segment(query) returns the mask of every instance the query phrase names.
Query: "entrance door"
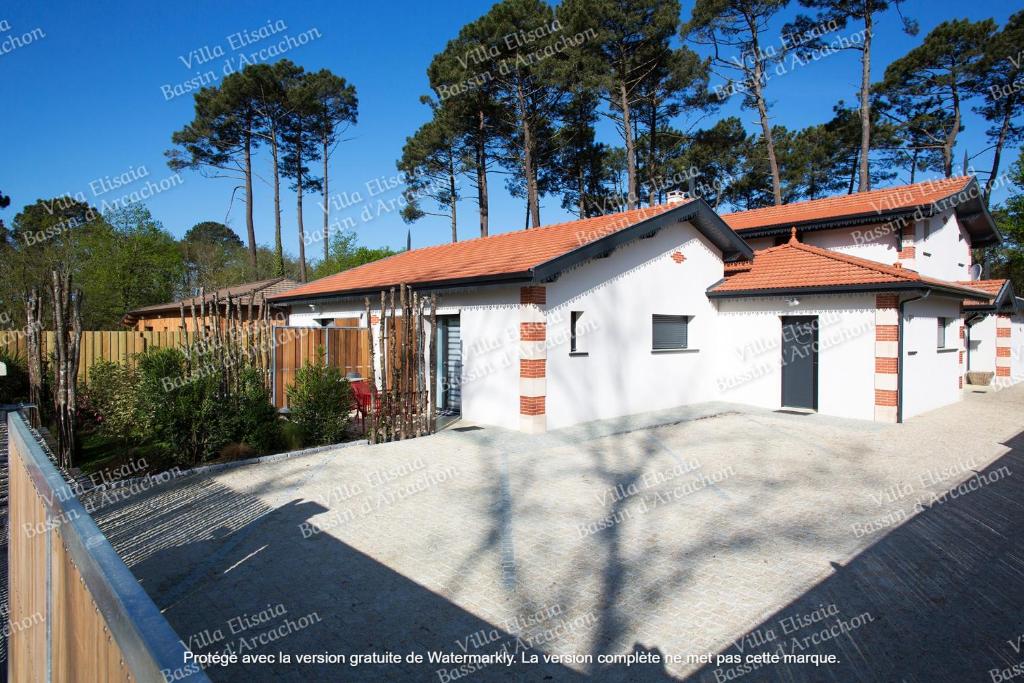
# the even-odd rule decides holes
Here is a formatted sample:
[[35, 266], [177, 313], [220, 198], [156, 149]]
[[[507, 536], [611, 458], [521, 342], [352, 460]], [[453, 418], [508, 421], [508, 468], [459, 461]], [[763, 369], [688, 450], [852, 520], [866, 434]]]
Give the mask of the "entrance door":
[[439, 366], [438, 379], [440, 386], [439, 396], [440, 400], [438, 408], [445, 413], [459, 415], [461, 410], [462, 347], [460, 329], [460, 320], [458, 316], [444, 316], [438, 318], [439, 337], [438, 346], [440, 352], [438, 360]]
[[817, 410], [818, 330], [818, 316], [784, 316], [782, 322], [782, 406]]

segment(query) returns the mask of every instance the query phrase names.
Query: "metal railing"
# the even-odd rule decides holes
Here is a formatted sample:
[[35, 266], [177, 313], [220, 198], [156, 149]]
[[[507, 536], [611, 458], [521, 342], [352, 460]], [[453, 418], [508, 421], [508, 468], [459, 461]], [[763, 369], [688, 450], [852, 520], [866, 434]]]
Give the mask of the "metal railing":
[[8, 673], [11, 681], [64, 681], [69, 680], [206, 682], [209, 678], [197, 667], [187, 662], [181, 640], [78, 500], [72, 488], [41, 447], [34, 432], [19, 413], [8, 413], [9, 516], [8, 527], [9, 644]]

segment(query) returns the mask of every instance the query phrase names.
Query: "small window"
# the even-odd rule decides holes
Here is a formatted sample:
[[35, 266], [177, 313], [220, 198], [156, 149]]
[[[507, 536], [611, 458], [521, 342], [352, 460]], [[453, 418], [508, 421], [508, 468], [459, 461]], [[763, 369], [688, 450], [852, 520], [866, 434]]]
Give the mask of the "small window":
[[946, 343], [946, 331], [950, 318], [940, 317], [937, 320], [937, 349], [943, 349], [947, 348]]
[[674, 315], [664, 315], [654, 314], [652, 318], [652, 350], [656, 351], [688, 349], [688, 316]]
[[571, 311], [570, 316], [570, 353], [582, 353], [582, 344], [577, 332], [578, 331], [579, 321], [583, 314], [583, 311]]

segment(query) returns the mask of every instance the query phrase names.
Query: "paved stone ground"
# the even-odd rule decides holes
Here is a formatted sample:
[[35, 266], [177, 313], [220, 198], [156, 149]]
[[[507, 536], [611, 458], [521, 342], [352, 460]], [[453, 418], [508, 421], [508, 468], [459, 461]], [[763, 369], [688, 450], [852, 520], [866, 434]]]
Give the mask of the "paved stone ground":
[[[892, 426], [711, 405], [594, 424], [533, 437], [491, 428], [452, 431], [396, 444], [350, 448], [183, 480], [100, 508], [96, 520], [184, 640], [197, 652], [324, 653], [496, 652], [594, 656], [595, 662], [505, 666], [496, 663], [468, 674], [453, 664], [329, 665], [250, 664], [206, 669], [212, 680], [556, 680], [945, 681], [992, 680], [989, 670], [1022, 662], [1016, 646], [1024, 626], [1024, 386], [982, 395], [968, 391], [965, 402]], [[596, 662], [598, 654], [710, 655], [711, 661], [637, 666]], [[838, 663], [715, 664], [716, 659], [751, 655], [833, 655]]]

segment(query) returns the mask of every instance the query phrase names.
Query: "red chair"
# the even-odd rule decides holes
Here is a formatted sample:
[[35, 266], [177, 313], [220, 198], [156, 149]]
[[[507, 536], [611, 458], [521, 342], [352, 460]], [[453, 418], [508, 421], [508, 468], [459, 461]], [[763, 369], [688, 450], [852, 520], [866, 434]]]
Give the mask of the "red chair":
[[356, 404], [356, 411], [360, 418], [364, 434], [366, 431], [366, 418], [370, 410], [371, 404], [371, 400], [377, 412], [379, 412], [381, 407], [381, 401], [375, 387], [371, 387], [366, 379], [355, 380], [350, 382]]

